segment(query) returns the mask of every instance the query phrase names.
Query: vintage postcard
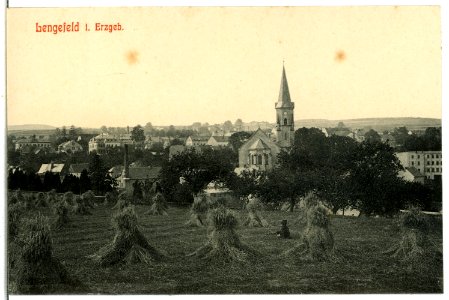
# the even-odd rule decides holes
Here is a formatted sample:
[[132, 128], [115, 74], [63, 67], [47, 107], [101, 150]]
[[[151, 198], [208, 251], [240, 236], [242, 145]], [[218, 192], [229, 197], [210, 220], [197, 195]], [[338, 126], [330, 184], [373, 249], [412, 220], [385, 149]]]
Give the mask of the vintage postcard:
[[144, 7], [6, 8], [6, 152], [5, 179], [7, 294], [121, 295], [130, 294], [184, 295], [189, 294], [442, 294], [444, 290], [442, 217], [442, 43], [441, 8], [437, 6], [384, 6]]

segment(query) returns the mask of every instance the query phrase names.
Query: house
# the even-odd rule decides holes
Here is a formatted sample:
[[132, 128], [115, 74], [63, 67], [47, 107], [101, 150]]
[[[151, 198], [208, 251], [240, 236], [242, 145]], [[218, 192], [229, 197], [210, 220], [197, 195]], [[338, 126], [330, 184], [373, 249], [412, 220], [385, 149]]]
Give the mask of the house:
[[294, 144], [294, 102], [291, 101], [285, 69], [283, 66], [280, 90], [278, 100], [275, 104], [276, 118], [276, 126], [272, 136], [269, 136], [271, 129], [268, 129], [268, 134], [259, 128], [252, 135], [239, 149], [239, 169], [241, 173], [241, 168], [256, 169], [260, 171], [272, 170], [277, 163], [277, 156], [282, 149], [288, 150]]
[[103, 154], [108, 148], [121, 147], [126, 144], [134, 144], [130, 133], [120, 134], [113, 134], [103, 133], [97, 136], [96, 136], [89, 140], [89, 153], [95, 151], [99, 154]]
[[121, 175], [116, 178], [118, 183], [119, 188], [132, 191], [133, 187], [133, 184], [137, 181], [143, 182], [148, 181], [152, 182], [156, 181], [158, 177], [162, 167], [128, 167], [127, 170], [124, 167]]
[[40, 168], [37, 173], [42, 179], [45, 175], [46, 172], [48, 172], [59, 175], [61, 180], [62, 181], [64, 177], [68, 174], [68, 170], [67, 165], [63, 164], [56, 164], [52, 162], [48, 164], [42, 164]]
[[403, 171], [399, 171], [398, 176], [399, 177], [407, 181], [412, 182], [418, 182], [424, 184], [425, 182], [426, 176], [419, 172], [416, 168], [412, 167], [405, 167]]
[[116, 178], [118, 182], [118, 188], [133, 193], [133, 186], [136, 181], [144, 182], [148, 181], [153, 182], [157, 179], [161, 170], [161, 167], [130, 167], [128, 159], [128, 146], [126, 143], [124, 146], [124, 163], [123, 170], [120, 176]]
[[202, 146], [207, 145], [208, 142], [210, 137], [200, 136], [189, 136], [186, 140], [186, 146]]
[[229, 145], [229, 136], [211, 136], [206, 144], [214, 147], [228, 147]]
[[78, 143], [72, 140], [61, 144], [58, 147], [58, 152], [63, 153], [68, 153], [68, 154], [72, 153], [81, 152], [83, 151], [83, 147]]
[[442, 151], [410, 151], [408, 152], [399, 152], [395, 153], [404, 168], [408, 168], [412, 167], [418, 170], [421, 174], [425, 175], [427, 179], [434, 179], [442, 176]]
[[164, 149], [170, 147], [170, 146], [172, 139], [171, 137], [166, 137], [150, 136], [146, 136], [146, 138], [144, 144], [145, 149], [150, 149], [154, 147], [155, 145], [160, 144]]
[[71, 164], [69, 167], [68, 173], [79, 178], [84, 170], [88, 171], [89, 169], [89, 163], [80, 163], [78, 164]]

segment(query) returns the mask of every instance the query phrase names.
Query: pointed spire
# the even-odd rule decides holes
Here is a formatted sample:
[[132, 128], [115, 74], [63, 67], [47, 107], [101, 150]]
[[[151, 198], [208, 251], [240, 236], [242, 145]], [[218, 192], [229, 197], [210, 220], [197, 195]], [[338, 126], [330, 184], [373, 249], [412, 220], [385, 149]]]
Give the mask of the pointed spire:
[[291, 101], [286, 74], [284, 65], [284, 61], [283, 63], [283, 67], [281, 83], [278, 101], [276, 104], [276, 108], [291, 107], [293, 107], [293, 103]]

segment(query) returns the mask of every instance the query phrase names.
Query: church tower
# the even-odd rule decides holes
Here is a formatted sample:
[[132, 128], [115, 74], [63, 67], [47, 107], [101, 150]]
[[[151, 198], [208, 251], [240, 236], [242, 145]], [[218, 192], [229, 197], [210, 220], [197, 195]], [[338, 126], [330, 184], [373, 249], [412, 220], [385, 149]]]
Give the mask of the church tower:
[[283, 69], [281, 83], [278, 101], [275, 105], [276, 113], [276, 143], [282, 148], [288, 148], [293, 145], [294, 137], [294, 102], [291, 101], [286, 75], [285, 68], [283, 65]]

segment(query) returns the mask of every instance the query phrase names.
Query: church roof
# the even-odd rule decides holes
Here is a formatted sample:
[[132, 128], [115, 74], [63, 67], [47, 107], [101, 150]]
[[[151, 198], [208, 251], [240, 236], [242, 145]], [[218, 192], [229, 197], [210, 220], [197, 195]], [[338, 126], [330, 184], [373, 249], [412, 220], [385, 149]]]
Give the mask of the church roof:
[[285, 68], [283, 65], [283, 69], [281, 83], [278, 101], [275, 107], [278, 108], [293, 108], [295, 104], [291, 102], [291, 100], [286, 75]]
[[257, 150], [270, 149], [270, 147], [263, 141], [259, 138], [247, 149], [252, 150]]

